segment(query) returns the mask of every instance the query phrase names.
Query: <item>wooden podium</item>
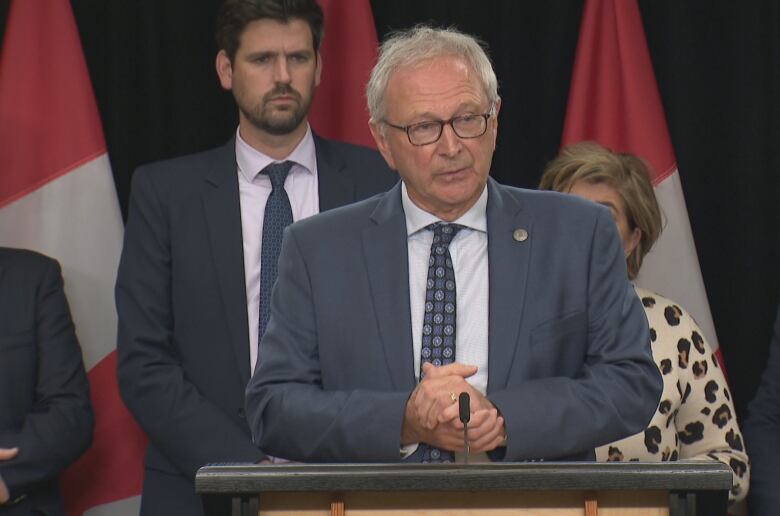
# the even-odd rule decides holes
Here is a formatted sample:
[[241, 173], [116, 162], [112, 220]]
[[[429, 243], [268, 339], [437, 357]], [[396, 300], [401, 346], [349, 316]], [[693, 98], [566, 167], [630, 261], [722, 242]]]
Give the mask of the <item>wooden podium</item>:
[[204, 496], [231, 497], [233, 516], [266, 516], [469, 515], [502, 516], [506, 515], [581, 516], [726, 516], [728, 493], [732, 480], [730, 467], [718, 462], [681, 461], [660, 463], [623, 462], [619, 463], [557, 463], [553, 462], [464, 464], [299, 464], [274, 465], [220, 464], [205, 466], [198, 471], [195, 481], [196, 491]]

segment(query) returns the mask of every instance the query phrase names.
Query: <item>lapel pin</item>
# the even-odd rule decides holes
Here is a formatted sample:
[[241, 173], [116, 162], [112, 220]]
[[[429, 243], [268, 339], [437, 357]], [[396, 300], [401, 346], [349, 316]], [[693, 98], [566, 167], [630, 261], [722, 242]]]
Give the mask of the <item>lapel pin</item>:
[[515, 230], [514, 229], [513, 236], [514, 240], [518, 242], [523, 242], [527, 240], [528, 238], [528, 233], [525, 229], [519, 228]]

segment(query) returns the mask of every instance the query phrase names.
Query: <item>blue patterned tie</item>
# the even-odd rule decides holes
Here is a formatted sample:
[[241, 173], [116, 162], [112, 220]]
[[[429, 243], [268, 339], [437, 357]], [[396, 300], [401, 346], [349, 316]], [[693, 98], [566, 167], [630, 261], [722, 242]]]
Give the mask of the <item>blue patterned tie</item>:
[[265, 206], [261, 254], [260, 310], [259, 323], [258, 346], [267, 326], [270, 316], [270, 302], [272, 289], [277, 277], [277, 269], [284, 228], [293, 222], [292, 209], [284, 185], [287, 176], [293, 164], [290, 160], [280, 163], [273, 163], [265, 167], [261, 172], [269, 176], [272, 186], [272, 191]]
[[[434, 233], [430, 254], [426, 288], [425, 309], [423, 324], [420, 369], [420, 381], [423, 379], [422, 365], [428, 361], [436, 367], [455, 362], [456, 324], [456, 290], [455, 275], [449, 248], [451, 241], [463, 226], [438, 222], [425, 227]], [[422, 443], [423, 449], [422, 462], [454, 462], [454, 452], [439, 449]]]

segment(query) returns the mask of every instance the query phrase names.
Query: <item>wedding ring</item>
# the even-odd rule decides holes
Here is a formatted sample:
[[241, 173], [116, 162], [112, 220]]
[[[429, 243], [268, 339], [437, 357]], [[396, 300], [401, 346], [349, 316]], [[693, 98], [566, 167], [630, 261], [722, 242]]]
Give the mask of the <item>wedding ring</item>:
[[450, 392], [450, 399], [451, 399], [453, 404], [457, 402], [458, 398], [458, 397], [454, 392]]

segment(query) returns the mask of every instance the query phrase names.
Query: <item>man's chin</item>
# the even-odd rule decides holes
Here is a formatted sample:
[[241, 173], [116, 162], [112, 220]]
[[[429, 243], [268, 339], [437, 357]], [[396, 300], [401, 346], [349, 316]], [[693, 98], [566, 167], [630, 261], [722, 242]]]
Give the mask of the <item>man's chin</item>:
[[276, 117], [272, 119], [265, 119], [255, 124], [258, 128], [272, 135], [281, 136], [289, 134], [295, 131], [304, 122], [305, 118], [298, 119], [292, 115], [287, 117]]

